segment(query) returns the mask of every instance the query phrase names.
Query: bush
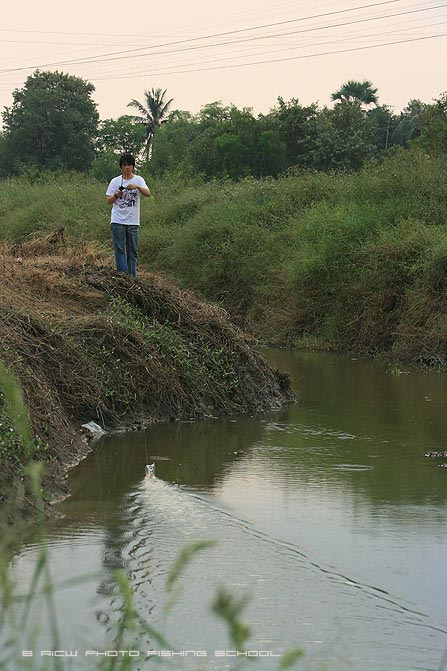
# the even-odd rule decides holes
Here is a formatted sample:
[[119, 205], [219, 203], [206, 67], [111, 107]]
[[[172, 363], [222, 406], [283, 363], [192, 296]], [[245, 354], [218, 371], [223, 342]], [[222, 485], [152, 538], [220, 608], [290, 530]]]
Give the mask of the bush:
[[[397, 151], [382, 163], [371, 163], [352, 175], [341, 172], [326, 174], [294, 170], [277, 180], [248, 178], [238, 183], [226, 180], [204, 183], [201, 178], [172, 173], [162, 178], [152, 178], [143, 171], [155, 198], [142, 203], [140, 257], [150, 268], [167, 272], [177, 281], [226, 307], [234, 318], [266, 341], [284, 345], [311, 335], [335, 343], [340, 347], [371, 351], [405, 350], [405, 325], [411, 324], [410, 305], [425, 305], [426, 323], [432, 310], [443, 309], [445, 297], [445, 260], [447, 208], [447, 160], [441, 156], [431, 157], [422, 150]], [[6, 239], [18, 239], [39, 229], [49, 230], [64, 224], [71, 239], [96, 239], [110, 246], [109, 211], [104, 194], [107, 185], [78, 175], [58, 175], [44, 180], [8, 179], [3, 188], [5, 203], [1, 232]], [[413, 355], [418, 342], [430, 349], [430, 337], [419, 327], [409, 350]], [[433, 345], [439, 351], [444, 326], [440, 319], [428, 332], [435, 333]]]

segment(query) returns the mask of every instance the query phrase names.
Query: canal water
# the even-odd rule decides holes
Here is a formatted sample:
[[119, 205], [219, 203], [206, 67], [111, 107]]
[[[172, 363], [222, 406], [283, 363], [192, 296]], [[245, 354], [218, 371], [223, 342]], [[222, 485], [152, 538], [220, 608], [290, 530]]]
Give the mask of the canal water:
[[[447, 623], [447, 469], [423, 453], [447, 449], [447, 374], [429, 374], [403, 364], [396, 366], [332, 354], [268, 351], [270, 363], [290, 373], [300, 401], [275, 413], [157, 425], [143, 432], [106, 436], [70, 476], [71, 496], [58, 507], [65, 517], [52, 523], [48, 535], [59, 639], [53, 639], [43, 597], [33, 602], [21, 646], [36, 658], [60, 650], [72, 655], [65, 668], [90, 669], [96, 656], [133, 654], [137, 668], [204, 669], [233, 669], [248, 656], [247, 668], [278, 669], [281, 654], [299, 645], [305, 654], [297, 669], [384, 671], [435, 670], [446, 669]], [[122, 596], [113, 578], [117, 568], [127, 574], [141, 621], [162, 632], [166, 642], [135, 631], [118, 652], [116, 634], [122, 614]], [[248, 601], [239, 618], [251, 628], [243, 656], [238, 659], [226, 625], [211, 609], [217, 590], [223, 586], [235, 599]], [[170, 609], [165, 580], [182, 548], [197, 539], [214, 539], [216, 544], [197, 554], [179, 579]], [[11, 567], [19, 590], [26, 593], [41, 544], [29, 537]], [[9, 668], [31, 668], [31, 661], [18, 651]], [[145, 464], [155, 463], [155, 478], [145, 478]]]

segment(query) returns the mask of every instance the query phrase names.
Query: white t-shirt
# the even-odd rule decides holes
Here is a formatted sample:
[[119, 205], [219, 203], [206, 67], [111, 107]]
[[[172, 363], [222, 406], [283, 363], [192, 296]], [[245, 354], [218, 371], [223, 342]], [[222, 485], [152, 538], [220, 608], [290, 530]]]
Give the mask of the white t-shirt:
[[127, 184], [137, 184], [142, 187], [148, 188], [144, 178], [138, 175], [134, 175], [131, 179], [125, 180], [121, 174], [110, 181], [106, 194], [107, 196], [111, 196], [118, 192], [120, 186], [124, 187], [121, 197], [113, 203], [111, 214], [111, 223], [115, 223], [131, 225], [140, 225], [140, 193], [138, 189], [126, 189]]

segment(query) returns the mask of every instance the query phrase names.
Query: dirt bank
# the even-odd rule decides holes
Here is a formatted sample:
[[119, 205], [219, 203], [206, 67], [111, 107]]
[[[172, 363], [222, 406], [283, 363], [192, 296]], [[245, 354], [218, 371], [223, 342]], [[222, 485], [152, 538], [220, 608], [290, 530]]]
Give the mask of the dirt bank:
[[[0, 292], [0, 357], [21, 382], [36, 444], [35, 457], [46, 463], [46, 486], [53, 494], [60, 492], [64, 473], [88, 451], [87, 441], [79, 436], [81, 423], [93, 420], [109, 429], [152, 422], [267, 410], [294, 400], [287, 375], [271, 369], [256, 350], [256, 343], [231, 323], [226, 313], [218, 307], [200, 302], [190, 293], [177, 289], [160, 276], [141, 272], [136, 280], [115, 272], [101, 255], [81, 249], [65, 249], [62, 238], [48, 236], [46, 240], [33, 242], [18, 248], [3, 248], [0, 254], [2, 281]], [[0, 439], [3, 482], [0, 486], [0, 495], [6, 500], [7, 482], [17, 476], [25, 459], [0, 400]]]

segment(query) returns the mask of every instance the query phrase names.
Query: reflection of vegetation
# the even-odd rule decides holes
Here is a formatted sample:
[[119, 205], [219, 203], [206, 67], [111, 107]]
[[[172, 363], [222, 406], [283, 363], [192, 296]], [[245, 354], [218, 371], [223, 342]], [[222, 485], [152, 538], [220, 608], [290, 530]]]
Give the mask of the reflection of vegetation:
[[[205, 417], [270, 408], [292, 398], [286, 378], [269, 367], [255, 349], [253, 340], [231, 324], [226, 313], [215, 306], [199, 302], [191, 295], [172, 286], [160, 277], [142, 275], [136, 285], [130, 277], [94, 262], [88, 253], [65, 249], [63, 230], [54, 235], [29, 241], [20, 247], [21, 263], [16, 262], [11, 248], [4, 246], [0, 252], [8, 270], [4, 272], [0, 294], [0, 356], [21, 382], [34, 436], [38, 436], [39, 458], [44, 458], [50, 474], [45, 483], [52, 493], [63, 478], [58, 477], [65, 466], [87, 451], [79, 437], [79, 426], [92, 419], [109, 426], [135, 419], [149, 421]], [[7, 496], [5, 482], [28, 456], [13, 437], [6, 419], [2, 422], [2, 402], [0, 397], [0, 448], [4, 453], [4, 468], [0, 474], [0, 495]], [[48, 264], [46, 254], [54, 254], [54, 245], [59, 245], [61, 253]]]
[[[390, 504], [410, 504], [445, 503], [447, 494], [443, 486], [434, 488], [434, 484], [443, 477], [443, 473], [423, 457], [424, 451], [439, 448], [447, 431], [447, 420], [442, 409], [445, 403], [447, 382], [446, 375], [428, 375], [412, 368], [399, 375], [390, 375], [385, 365], [365, 360], [352, 361], [334, 354], [310, 355], [303, 353], [276, 352], [271, 362], [290, 371], [299, 386], [305, 402], [296, 407], [286, 408], [278, 413], [278, 422], [295, 427], [293, 432], [272, 433], [267, 442], [280, 440], [285, 449], [277, 452], [271, 463], [272, 469], [281, 468], [283, 477], [303, 481], [318, 477], [324, 482], [338, 483], [360, 494], [376, 507], [389, 511]], [[357, 464], [369, 466], [374, 470], [363, 473], [340, 469], [340, 464]]]
[[[41, 512], [38, 541], [39, 551], [28, 590], [25, 594], [18, 595], [9, 571], [9, 549], [5, 543], [6, 533], [0, 535], [0, 639], [1, 647], [0, 668], [6, 671], [23, 665], [23, 650], [32, 651], [42, 627], [48, 627], [52, 651], [60, 651], [63, 646], [54, 598], [55, 586], [51, 578], [50, 563], [45, 535], [40, 464], [30, 462], [26, 470], [31, 482], [31, 489], [37, 509]], [[163, 635], [152, 627], [134, 606], [134, 592], [125, 570], [115, 570], [122, 564], [120, 540], [122, 534], [111, 526], [110, 537], [115, 547], [115, 557], [113, 579], [120, 601], [116, 607], [120, 614], [117, 623], [110, 628], [113, 650], [118, 651], [131, 649], [150, 640], [167, 650], [174, 648]], [[30, 429], [26, 417], [26, 409], [20, 389], [14, 378], [1, 366], [0, 379], [12, 418], [13, 427], [18, 433], [23, 445], [31, 450], [32, 445]], [[250, 629], [239, 619], [244, 604], [222, 590], [216, 597], [214, 609], [228, 625], [230, 638], [238, 651], [242, 651]], [[167, 576], [166, 589], [169, 596], [166, 609], [172, 609], [175, 605], [179, 580], [185, 569], [198, 553], [214, 544], [213, 541], [196, 541], [184, 547]], [[31, 662], [29, 655], [25, 660], [26, 668], [60, 671], [72, 668], [72, 660], [56, 655], [45, 657], [42, 663], [40, 658], [34, 655]], [[92, 667], [102, 671], [123, 671], [134, 668], [136, 659], [128, 656], [107, 657], [96, 659]], [[45, 600], [46, 618], [41, 611], [38, 624], [29, 625], [33, 603], [41, 597]], [[288, 652], [281, 661], [280, 668], [290, 668], [303, 653], [299, 648]], [[235, 669], [242, 665], [242, 660], [238, 660]], [[75, 578], [74, 583], [80, 583], [83, 579]]]
[[145, 431], [112, 435], [104, 438], [97, 447], [70, 475], [70, 487], [73, 494], [68, 503], [77, 499], [93, 501], [118, 500], [143, 478], [145, 465], [158, 457], [162, 458], [155, 461], [157, 477], [168, 482], [173, 482], [191, 487], [199, 486], [203, 489], [212, 489], [222, 473], [231, 463], [241, 458], [263, 435], [263, 429], [259, 418], [240, 417], [190, 422], [161, 423], [151, 427]]
[[[412, 368], [410, 373], [390, 374], [386, 365], [366, 360], [352, 361], [336, 354], [308, 354], [281, 351], [267, 353], [273, 365], [290, 371], [302, 398], [301, 403], [261, 417], [208, 420], [192, 423], [168, 423], [155, 426], [144, 432], [106, 437], [98, 448], [72, 474], [71, 485], [75, 498], [85, 501], [118, 500], [143, 478], [145, 464], [158, 456], [166, 460], [156, 461], [156, 475], [164, 481], [212, 491], [241, 459], [247, 460], [261, 444], [266, 478], [280, 471], [285, 487], [291, 491], [315, 480], [346, 491], [353, 490], [368, 507], [382, 508], [386, 514], [396, 515], [395, 505], [445, 503], [445, 489], [440, 483], [445, 473], [435, 463], [422, 457], [426, 450], [440, 450], [447, 427], [442, 409], [445, 401], [447, 380], [444, 374], [428, 375]], [[341, 464], [363, 465], [371, 470], [365, 472], [345, 470]], [[281, 447], [269, 453], [269, 447]], [[409, 520], [403, 515], [402, 524]]]

